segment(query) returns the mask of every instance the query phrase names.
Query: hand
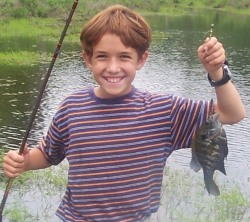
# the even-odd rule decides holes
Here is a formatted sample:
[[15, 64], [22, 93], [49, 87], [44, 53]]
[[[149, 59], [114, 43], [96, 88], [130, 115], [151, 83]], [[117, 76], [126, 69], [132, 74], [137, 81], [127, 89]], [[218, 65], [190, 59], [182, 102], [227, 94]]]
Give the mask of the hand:
[[203, 45], [201, 45], [198, 49], [198, 57], [200, 61], [203, 65], [206, 70], [209, 74], [211, 78], [215, 80], [220, 79], [221, 79], [222, 72], [221, 68], [225, 61], [225, 51], [222, 45], [215, 37], [210, 37], [212, 38], [206, 38], [206, 39]]
[[26, 164], [28, 163], [29, 153], [28, 146], [26, 145], [24, 149], [24, 151], [22, 155], [20, 155], [19, 156], [18, 151], [14, 151], [12, 150], [8, 152], [5, 156], [3, 160], [3, 168], [4, 174], [8, 177], [13, 179], [15, 178], [24, 172], [26, 168]]

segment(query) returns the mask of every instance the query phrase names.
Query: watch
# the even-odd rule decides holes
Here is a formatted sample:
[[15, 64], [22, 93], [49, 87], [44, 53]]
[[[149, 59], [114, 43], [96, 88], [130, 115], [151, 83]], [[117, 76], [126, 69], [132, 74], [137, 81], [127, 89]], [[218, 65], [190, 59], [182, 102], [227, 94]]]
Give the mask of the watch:
[[216, 87], [221, 86], [227, 83], [231, 78], [231, 73], [229, 69], [227, 64], [225, 64], [222, 66], [223, 72], [223, 74], [222, 79], [221, 79], [217, 81], [211, 79], [209, 75], [208, 73], [208, 80], [211, 86]]

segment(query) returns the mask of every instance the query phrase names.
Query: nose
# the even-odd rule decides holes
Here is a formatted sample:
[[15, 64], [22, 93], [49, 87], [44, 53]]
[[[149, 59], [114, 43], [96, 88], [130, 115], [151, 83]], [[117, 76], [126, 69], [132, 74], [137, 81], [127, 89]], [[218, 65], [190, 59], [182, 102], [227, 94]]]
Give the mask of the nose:
[[115, 74], [120, 72], [120, 66], [119, 62], [116, 58], [112, 58], [112, 60], [111, 58], [107, 66], [107, 70], [109, 73], [113, 73]]

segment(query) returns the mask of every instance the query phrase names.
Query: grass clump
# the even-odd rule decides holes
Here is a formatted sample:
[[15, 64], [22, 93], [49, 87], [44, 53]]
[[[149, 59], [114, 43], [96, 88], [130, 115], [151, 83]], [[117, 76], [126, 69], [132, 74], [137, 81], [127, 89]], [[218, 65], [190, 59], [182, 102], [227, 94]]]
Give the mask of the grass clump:
[[20, 206], [20, 205], [16, 203], [16, 204], [13, 205], [11, 209], [6, 209], [5, 214], [6, 215], [8, 216], [8, 221], [13, 222], [38, 222], [39, 220], [39, 218], [35, 217], [30, 213], [28, 208]]
[[39, 18], [24, 19], [26, 18], [20, 19], [14, 19], [13, 18], [6, 20], [2, 20], [0, 21], [1, 27], [1, 32], [0, 36], [3, 38], [4, 37], [11, 37], [15, 36], [20, 37], [24, 36], [27, 37], [39, 37], [55, 35], [58, 37], [60, 33], [61, 29], [57, 28], [58, 26], [60, 27], [63, 22], [58, 20], [54, 18], [38, 19]]
[[158, 215], [158, 221], [161, 222], [167, 221], [180, 222], [209, 222], [213, 221], [222, 222], [234, 222], [238, 221], [242, 222], [246, 222], [250, 221], [250, 198], [240, 190], [240, 188], [236, 185], [232, 187], [225, 183], [219, 185], [221, 193], [220, 197], [209, 196], [204, 186], [203, 176], [202, 173], [197, 174], [187, 170], [172, 170], [166, 167], [162, 191], [162, 203], [161, 208], [163, 215]]
[[[56, 46], [62, 30], [66, 22], [55, 19], [48, 18], [48, 19], [33, 18], [31, 19], [10, 19], [6, 21], [0, 21], [1, 30], [0, 37], [0, 57], [0, 61], [1, 66], [28, 66], [26, 67], [37, 65], [46, 61], [50, 61], [53, 52]], [[78, 37], [79, 30], [75, 30], [74, 24], [72, 23], [67, 33], [64, 43], [73, 44], [79, 43], [79, 35]]]
[[1, 53], [0, 51], [0, 55], [1, 65], [8, 65], [10, 66], [14, 64], [16, 66], [31, 66], [35, 65], [34, 61], [39, 61], [40, 57], [40, 55], [39, 54], [34, 52], [21, 51], [17, 53], [12, 52], [6, 53]]
[[[13, 181], [13, 184], [5, 207], [3, 215], [5, 220], [13, 222], [23, 222], [48, 221], [52, 222], [51, 218], [53, 217], [62, 197], [64, 193], [67, 181], [67, 170], [68, 166], [66, 162], [63, 162], [60, 167], [56, 166], [42, 170], [34, 171], [29, 171], [24, 173]], [[1, 182], [3, 188], [5, 183], [7, 183], [7, 179], [5, 176]]]
[[227, 221], [229, 217], [231, 221], [250, 221], [250, 214], [249, 216], [250, 210], [250, 200], [246, 198], [242, 192], [237, 188], [233, 188], [233, 189], [228, 192], [228, 193], [224, 192], [219, 198], [215, 200], [213, 211], [217, 212], [217, 221]]

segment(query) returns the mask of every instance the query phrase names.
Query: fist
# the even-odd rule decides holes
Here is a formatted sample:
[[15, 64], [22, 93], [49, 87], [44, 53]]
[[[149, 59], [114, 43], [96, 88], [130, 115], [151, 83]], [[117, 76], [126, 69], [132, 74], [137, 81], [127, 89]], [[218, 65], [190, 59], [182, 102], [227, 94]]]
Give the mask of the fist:
[[19, 156], [18, 151], [14, 151], [12, 150], [10, 151], [4, 156], [3, 161], [3, 170], [5, 175], [10, 178], [14, 179], [25, 171], [25, 166], [26, 158], [28, 150], [26, 146], [25, 151], [25, 155], [20, 155]]
[[214, 37], [210, 37], [212, 38], [206, 38], [205, 42], [198, 48], [198, 57], [200, 61], [203, 65], [207, 72], [208, 72], [212, 77], [214, 72], [215, 73], [221, 68], [224, 63], [226, 58], [225, 55], [225, 51], [222, 44]]

